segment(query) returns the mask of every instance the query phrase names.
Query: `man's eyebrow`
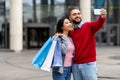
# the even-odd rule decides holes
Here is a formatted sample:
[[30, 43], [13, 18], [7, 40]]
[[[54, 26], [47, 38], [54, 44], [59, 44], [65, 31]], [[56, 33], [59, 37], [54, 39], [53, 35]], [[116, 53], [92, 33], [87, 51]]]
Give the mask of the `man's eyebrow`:
[[79, 14], [81, 12], [74, 12], [76, 13], [71, 13], [74, 14]]

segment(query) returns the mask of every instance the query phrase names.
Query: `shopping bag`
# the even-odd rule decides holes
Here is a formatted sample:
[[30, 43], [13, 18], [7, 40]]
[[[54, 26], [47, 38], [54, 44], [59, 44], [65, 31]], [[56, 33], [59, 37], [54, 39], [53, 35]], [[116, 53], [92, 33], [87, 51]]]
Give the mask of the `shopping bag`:
[[50, 71], [51, 66], [53, 58], [55, 48], [56, 44], [56, 42], [57, 41], [53, 40], [51, 47], [45, 60], [41, 67], [41, 70]]
[[51, 65], [52, 68], [57, 67], [62, 67], [63, 66], [63, 62], [61, 49], [60, 44], [61, 44], [60, 40], [57, 40], [56, 46], [53, 58], [52, 67]]
[[51, 37], [49, 37], [49, 38], [43, 45], [40, 49], [35, 56], [32, 61], [32, 65], [39, 69], [40, 69], [40, 68], [44, 61], [51, 47], [52, 43], [52, 41], [53, 41]]

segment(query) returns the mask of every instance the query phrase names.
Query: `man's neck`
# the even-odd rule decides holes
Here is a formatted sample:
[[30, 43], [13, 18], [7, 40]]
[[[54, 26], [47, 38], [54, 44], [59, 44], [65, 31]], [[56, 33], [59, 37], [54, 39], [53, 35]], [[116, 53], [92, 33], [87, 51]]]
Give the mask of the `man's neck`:
[[78, 24], [74, 24], [74, 28], [77, 28], [78, 26]]

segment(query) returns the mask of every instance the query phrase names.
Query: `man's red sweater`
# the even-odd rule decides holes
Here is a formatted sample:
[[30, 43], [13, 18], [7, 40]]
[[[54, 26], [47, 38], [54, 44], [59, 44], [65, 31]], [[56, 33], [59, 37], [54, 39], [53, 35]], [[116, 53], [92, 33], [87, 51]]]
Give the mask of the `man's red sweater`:
[[82, 25], [81, 28], [78, 28], [74, 30], [70, 31], [70, 36], [72, 37], [75, 47], [75, 55], [73, 59], [73, 63], [78, 64], [86, 63], [96, 61], [96, 46], [95, 33], [101, 28], [102, 28], [106, 19], [107, 18], [103, 18], [99, 17], [96, 21], [92, 22], [87, 22]]

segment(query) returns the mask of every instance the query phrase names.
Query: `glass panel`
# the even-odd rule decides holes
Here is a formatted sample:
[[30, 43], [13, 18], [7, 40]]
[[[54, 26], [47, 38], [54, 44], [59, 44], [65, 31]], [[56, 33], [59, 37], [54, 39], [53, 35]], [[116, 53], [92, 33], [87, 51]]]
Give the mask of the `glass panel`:
[[8, 5], [9, 7], [8, 3], [9, 4], [8, 0], [0, 0], [0, 48], [9, 48], [9, 30], [8, 32], [9, 28], [9, 8]]
[[54, 23], [55, 26], [57, 20], [64, 15], [65, 15], [66, 12], [70, 6], [75, 6], [80, 7], [78, 6], [79, 4], [79, 0], [75, 0], [74, 2], [71, 0], [23, 0], [23, 17], [24, 23], [32, 22], [43, 23], [50, 23], [52, 27]]

